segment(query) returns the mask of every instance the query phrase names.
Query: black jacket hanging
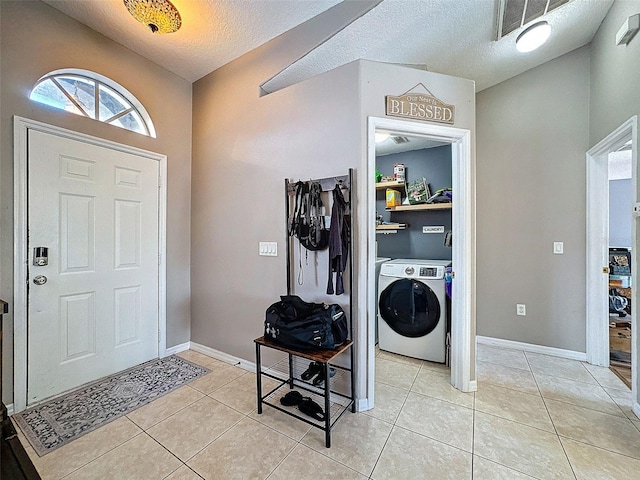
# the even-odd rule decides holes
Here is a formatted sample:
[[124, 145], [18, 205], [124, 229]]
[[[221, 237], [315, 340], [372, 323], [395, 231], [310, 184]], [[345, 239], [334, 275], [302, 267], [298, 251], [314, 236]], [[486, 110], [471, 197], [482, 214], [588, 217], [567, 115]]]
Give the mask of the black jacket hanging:
[[330, 230], [329, 231], [329, 264], [328, 277], [327, 294], [334, 294], [333, 277], [333, 273], [336, 273], [335, 295], [340, 295], [344, 293], [343, 275], [345, 270], [348, 255], [350, 238], [349, 223], [345, 220], [345, 216], [348, 205], [344, 198], [340, 186], [337, 184], [333, 190], [333, 201]]

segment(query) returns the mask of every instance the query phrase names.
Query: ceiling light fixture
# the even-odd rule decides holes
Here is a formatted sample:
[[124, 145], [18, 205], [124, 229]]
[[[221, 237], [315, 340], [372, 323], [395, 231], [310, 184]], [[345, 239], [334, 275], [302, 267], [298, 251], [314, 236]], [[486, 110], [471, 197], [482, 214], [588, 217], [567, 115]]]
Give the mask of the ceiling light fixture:
[[524, 31], [519, 34], [516, 40], [516, 46], [517, 50], [524, 53], [532, 51], [538, 48], [546, 42], [550, 35], [551, 31], [550, 25], [545, 20], [534, 24], [525, 29]]
[[124, 0], [124, 4], [129, 12], [136, 20], [149, 27], [152, 33], [172, 33], [178, 30], [181, 26], [182, 21], [179, 12], [169, 0]]

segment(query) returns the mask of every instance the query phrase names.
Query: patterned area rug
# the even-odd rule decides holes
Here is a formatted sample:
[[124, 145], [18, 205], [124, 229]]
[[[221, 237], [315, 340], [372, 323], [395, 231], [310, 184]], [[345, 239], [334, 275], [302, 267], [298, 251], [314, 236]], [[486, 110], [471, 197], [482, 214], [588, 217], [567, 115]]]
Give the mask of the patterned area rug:
[[209, 372], [209, 369], [200, 366], [174, 355], [161, 359], [156, 359], [86, 385], [74, 391], [40, 405], [25, 410], [11, 417], [16, 421], [40, 457], [99, 427], [104, 425], [172, 391]]

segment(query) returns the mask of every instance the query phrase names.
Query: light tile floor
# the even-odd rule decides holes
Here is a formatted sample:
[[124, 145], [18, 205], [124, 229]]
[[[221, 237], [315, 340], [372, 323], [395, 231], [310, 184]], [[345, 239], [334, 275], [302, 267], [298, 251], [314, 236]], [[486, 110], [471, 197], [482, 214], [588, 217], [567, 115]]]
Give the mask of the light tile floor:
[[478, 345], [478, 393], [464, 394], [449, 385], [449, 370], [443, 366], [378, 351], [376, 358], [376, 409], [358, 414], [348, 413], [334, 426], [331, 449], [324, 448], [324, 433], [265, 405], [263, 415], [257, 415], [255, 401], [255, 375], [190, 350], [181, 356], [211, 368], [213, 372], [41, 458], [37, 456], [20, 432], [23, 444], [44, 479], [166, 479], [171, 480], [284, 479], [373, 479], [377, 480], [438, 479], [513, 480], [524, 479], [640, 479], [640, 422], [632, 412], [630, 391], [609, 370], [566, 359]]

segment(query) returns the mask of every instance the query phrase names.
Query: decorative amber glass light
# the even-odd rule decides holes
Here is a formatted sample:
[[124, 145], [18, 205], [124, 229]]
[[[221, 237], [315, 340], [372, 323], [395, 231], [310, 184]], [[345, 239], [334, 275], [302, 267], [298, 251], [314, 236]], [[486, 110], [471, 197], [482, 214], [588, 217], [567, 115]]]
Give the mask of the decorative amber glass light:
[[179, 12], [169, 0], [124, 0], [124, 4], [129, 12], [136, 20], [149, 27], [153, 33], [171, 33], [177, 31], [181, 26], [181, 18]]

